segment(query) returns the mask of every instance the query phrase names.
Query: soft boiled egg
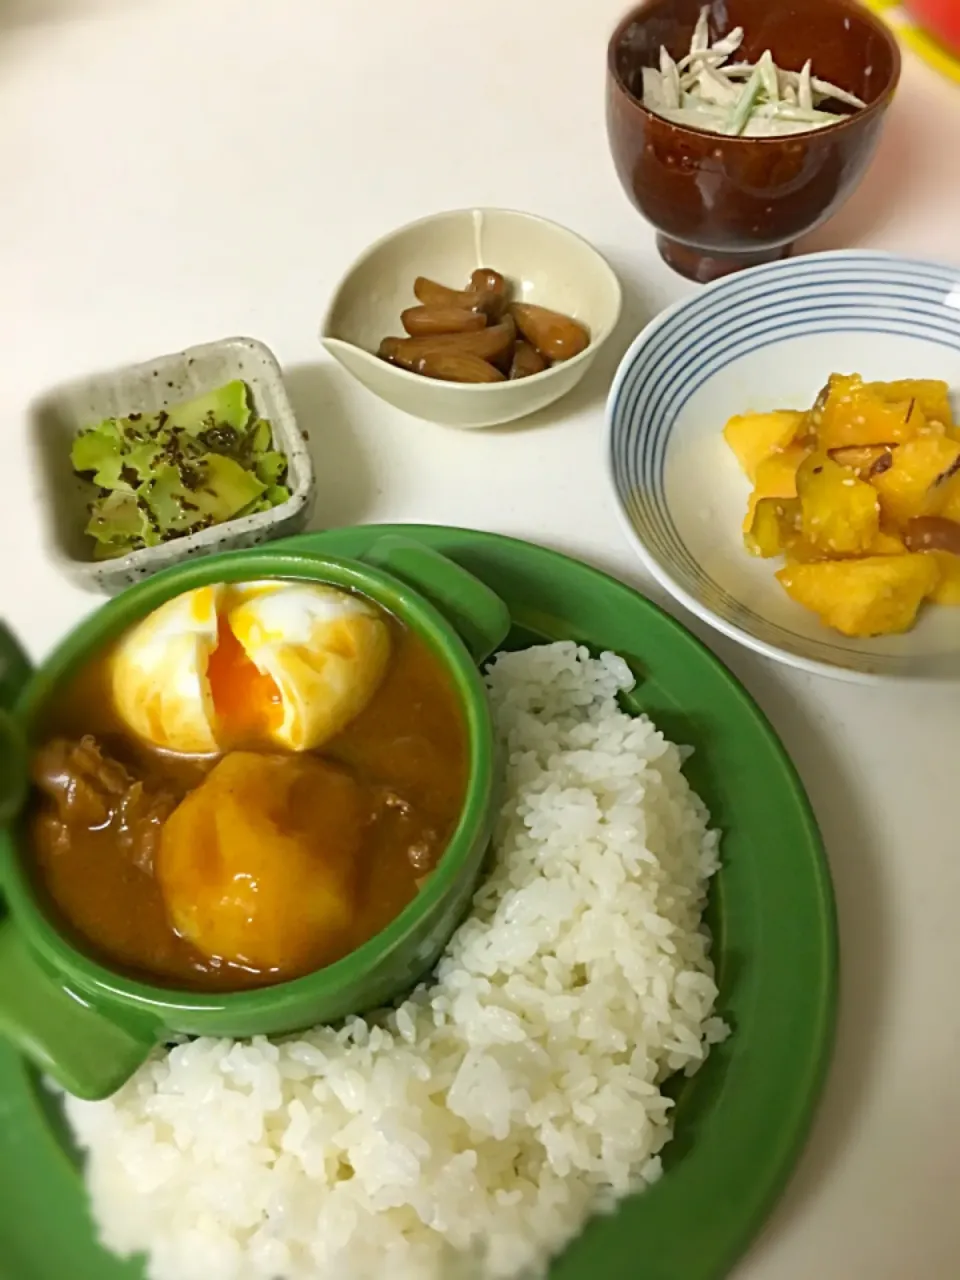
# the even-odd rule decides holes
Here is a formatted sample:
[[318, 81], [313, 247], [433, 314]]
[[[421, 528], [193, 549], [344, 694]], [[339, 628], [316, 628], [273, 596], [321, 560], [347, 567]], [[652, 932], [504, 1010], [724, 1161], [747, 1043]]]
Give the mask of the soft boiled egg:
[[277, 580], [244, 584], [222, 584], [191, 590], [170, 600], [125, 634], [112, 657], [111, 682], [115, 709], [131, 730], [153, 746], [179, 753], [206, 754], [239, 747], [273, 746], [299, 751], [314, 749], [342, 730], [366, 706], [384, 675], [390, 656], [390, 633], [384, 617], [366, 600], [336, 588], [311, 582]]

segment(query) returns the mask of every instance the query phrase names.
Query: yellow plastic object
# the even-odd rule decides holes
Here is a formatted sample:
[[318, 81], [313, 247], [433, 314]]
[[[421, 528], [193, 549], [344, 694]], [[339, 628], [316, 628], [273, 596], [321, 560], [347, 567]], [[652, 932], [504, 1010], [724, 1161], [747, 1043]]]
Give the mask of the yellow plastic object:
[[884, 18], [902, 41], [938, 72], [960, 83], [960, 59], [956, 58], [914, 21], [903, 7], [899, 0], [865, 0], [866, 7]]

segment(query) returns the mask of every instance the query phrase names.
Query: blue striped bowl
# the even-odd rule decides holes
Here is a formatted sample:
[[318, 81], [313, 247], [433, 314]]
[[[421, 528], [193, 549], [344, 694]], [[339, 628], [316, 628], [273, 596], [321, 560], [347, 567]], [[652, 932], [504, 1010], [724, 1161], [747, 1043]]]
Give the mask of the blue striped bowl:
[[831, 372], [858, 372], [868, 379], [939, 377], [960, 389], [960, 269], [878, 253], [851, 251], [806, 256], [760, 267], [717, 281], [662, 313], [636, 339], [620, 365], [607, 402], [607, 461], [625, 530], [651, 573], [680, 603], [714, 627], [760, 653], [806, 670], [851, 679], [918, 676], [960, 678], [960, 609], [926, 606], [916, 628], [903, 636], [849, 640], [825, 628], [814, 615], [790, 600], [774, 577], [776, 562], [753, 559], [744, 549], [740, 531], [750, 486], [720, 434], [727, 419], [735, 413], [810, 406]]

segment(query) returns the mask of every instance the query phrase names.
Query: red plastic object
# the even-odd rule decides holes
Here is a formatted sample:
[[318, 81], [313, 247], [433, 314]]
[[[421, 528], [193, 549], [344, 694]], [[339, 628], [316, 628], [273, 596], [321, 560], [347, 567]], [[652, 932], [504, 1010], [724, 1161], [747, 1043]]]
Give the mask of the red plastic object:
[[906, 7], [926, 31], [954, 53], [960, 55], [960, 0], [907, 0]]

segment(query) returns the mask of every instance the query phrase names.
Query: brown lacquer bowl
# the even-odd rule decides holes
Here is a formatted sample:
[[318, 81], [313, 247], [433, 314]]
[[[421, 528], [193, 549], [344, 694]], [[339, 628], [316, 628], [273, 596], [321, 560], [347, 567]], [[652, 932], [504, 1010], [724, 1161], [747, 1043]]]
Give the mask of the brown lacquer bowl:
[[714, 0], [709, 4], [711, 41], [742, 25], [746, 38], [736, 58], [754, 60], [769, 48], [778, 66], [797, 71], [811, 57], [814, 74], [859, 96], [868, 105], [827, 128], [780, 138], [729, 137], [669, 123], [642, 106], [642, 67], [658, 65], [661, 44], [677, 59], [687, 52], [703, 0], [649, 0], [633, 9], [618, 26], [609, 43], [607, 109], [609, 142], [620, 180], [631, 200], [655, 227], [661, 256], [677, 271], [697, 281], [708, 281], [737, 270], [787, 256], [795, 240], [833, 215], [858, 184], [876, 149], [886, 110], [892, 99], [900, 76], [900, 51], [889, 29], [854, 0]]

